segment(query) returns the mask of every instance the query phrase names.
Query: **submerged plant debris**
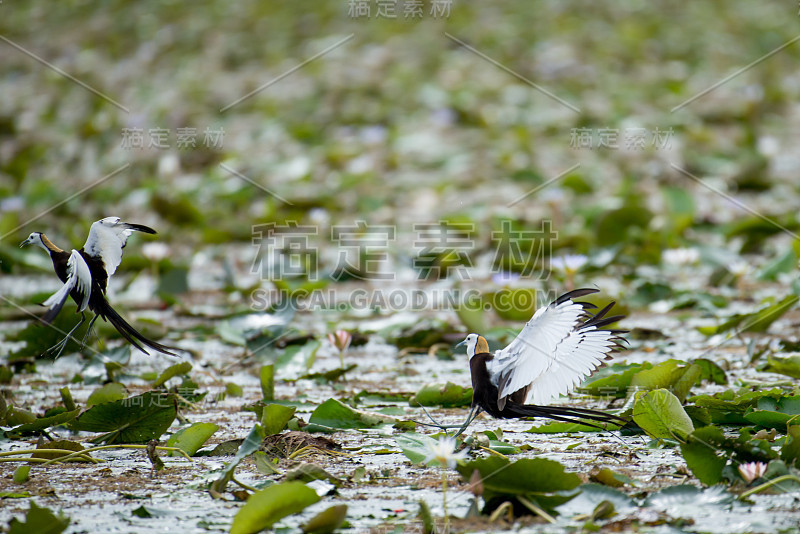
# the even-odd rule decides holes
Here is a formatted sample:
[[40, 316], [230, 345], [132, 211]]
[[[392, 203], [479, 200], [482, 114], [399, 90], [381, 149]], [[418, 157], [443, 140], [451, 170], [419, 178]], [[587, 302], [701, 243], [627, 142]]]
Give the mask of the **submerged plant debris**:
[[[611, 3], [368, 2], [333, 0], [314, 3], [75, 3], [0, 5], [0, 314], [0, 531], [7, 532], [329, 532], [792, 532], [800, 521], [800, 300], [799, 139], [796, 6], [774, 1], [713, 4]], [[601, 290], [582, 299], [601, 308], [615, 300], [628, 345], [555, 405], [608, 411], [633, 422], [601, 428], [573, 422], [479, 418], [453, 443], [441, 426], [462, 424], [473, 396], [468, 360], [459, 344], [468, 332], [480, 333], [493, 351], [507, 346], [538, 307], [580, 286]], [[67, 250], [80, 248], [93, 221], [114, 215], [158, 230], [132, 238], [108, 287], [108, 300], [142, 335], [182, 350], [179, 357], [138, 352], [104, 320], [77, 329], [57, 360], [48, 350], [81, 320], [71, 299], [50, 326], [41, 323], [42, 303], [62, 286], [45, 251], [17, 246], [33, 232], [42, 231]], [[449, 458], [431, 463], [432, 449]]]

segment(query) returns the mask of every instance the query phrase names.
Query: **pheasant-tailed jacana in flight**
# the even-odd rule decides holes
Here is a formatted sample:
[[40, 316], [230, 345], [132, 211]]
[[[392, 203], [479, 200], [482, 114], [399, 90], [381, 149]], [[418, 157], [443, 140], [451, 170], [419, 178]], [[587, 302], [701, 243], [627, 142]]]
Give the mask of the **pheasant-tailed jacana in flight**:
[[135, 231], [156, 235], [155, 230], [144, 225], [121, 222], [118, 217], [107, 217], [92, 224], [87, 240], [82, 249], [68, 252], [57, 247], [43, 233], [33, 232], [19, 247], [35, 244], [48, 252], [52, 260], [55, 272], [64, 285], [42, 304], [50, 308], [40, 320], [48, 325], [59, 313], [70, 295], [76, 303], [82, 319], [63, 340], [49, 350], [59, 348], [56, 358], [61, 354], [71, 336], [85, 321], [85, 312], [87, 308], [95, 314], [84, 337], [84, 345], [95, 321], [99, 316], [111, 323], [124, 339], [141, 351], [149, 355], [142, 345], [166, 354], [176, 356], [171, 350], [181, 350], [163, 345], [147, 338], [128, 323], [111, 307], [105, 296], [108, 278], [114, 274], [122, 259], [122, 252], [130, 235]]
[[462, 433], [482, 410], [497, 418], [543, 417], [564, 422], [576, 422], [595, 426], [580, 419], [625, 426], [628, 420], [602, 411], [545, 405], [553, 398], [570, 392], [606, 360], [611, 358], [610, 352], [623, 348], [623, 330], [605, 330], [601, 328], [624, 318], [620, 316], [605, 317], [613, 306], [613, 302], [595, 314], [586, 310], [597, 308], [594, 304], [572, 300], [600, 290], [594, 289], [577, 289], [564, 294], [547, 306], [538, 309], [516, 338], [506, 347], [491, 354], [486, 339], [472, 332], [458, 345], [467, 344], [473, 390], [472, 410], [456, 435]]

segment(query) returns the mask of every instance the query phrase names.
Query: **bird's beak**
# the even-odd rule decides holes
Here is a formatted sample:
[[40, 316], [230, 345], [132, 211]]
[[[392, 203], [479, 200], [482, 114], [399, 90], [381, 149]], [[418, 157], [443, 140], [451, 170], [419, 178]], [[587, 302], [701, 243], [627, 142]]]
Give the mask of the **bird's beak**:
[[463, 340], [457, 344], [456, 344], [454, 348], [457, 348], [461, 346], [466, 344], [466, 340], [467, 339]]
[[20, 244], [20, 248], [23, 248], [31, 243], [31, 242], [30, 238], [29, 238], [25, 240]]

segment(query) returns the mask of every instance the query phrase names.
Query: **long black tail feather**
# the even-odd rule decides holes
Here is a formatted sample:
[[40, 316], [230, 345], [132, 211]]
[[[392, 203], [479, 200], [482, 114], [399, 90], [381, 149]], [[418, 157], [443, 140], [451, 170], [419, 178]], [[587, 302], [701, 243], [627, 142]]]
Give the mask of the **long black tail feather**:
[[178, 356], [173, 351], [180, 351], [181, 349], [164, 345], [147, 338], [122, 318], [110, 305], [104, 298], [102, 302], [95, 311], [99, 315], [110, 322], [125, 340], [146, 354], [151, 355], [141, 346], [143, 345], [159, 352], [172, 356]]
[[507, 402], [504, 410], [504, 414], [513, 417], [539, 417], [546, 418], [558, 421], [580, 424], [600, 429], [604, 429], [603, 427], [589, 423], [585, 420], [601, 423], [612, 424], [622, 427], [628, 426], [632, 424], [630, 419], [600, 411], [582, 408], [575, 408], [555, 406], [525, 405], [511, 402]]

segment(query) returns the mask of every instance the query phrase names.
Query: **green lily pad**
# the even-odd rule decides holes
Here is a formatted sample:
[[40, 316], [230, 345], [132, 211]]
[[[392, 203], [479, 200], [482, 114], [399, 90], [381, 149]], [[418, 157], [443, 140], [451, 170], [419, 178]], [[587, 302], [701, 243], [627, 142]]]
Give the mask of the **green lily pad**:
[[356, 410], [335, 399], [328, 399], [312, 412], [309, 423], [304, 429], [308, 432], [333, 432], [344, 429], [353, 429], [372, 428], [384, 424], [393, 424], [398, 420], [393, 417], [375, 413]]
[[413, 396], [409, 400], [409, 405], [414, 406], [439, 406], [452, 407], [467, 406], [471, 405], [473, 392], [472, 388], [467, 388], [448, 382], [444, 384], [438, 383], [430, 383], [425, 385]]
[[787, 436], [781, 448], [780, 455], [781, 459], [789, 466], [800, 467], [800, 425], [790, 425], [787, 429]]
[[772, 372], [800, 379], [800, 354], [796, 354], [791, 356], [783, 358], [768, 356], [767, 363], [759, 368], [759, 371], [768, 372]]
[[171, 393], [146, 392], [144, 394], [93, 406], [77, 417], [70, 426], [74, 430], [106, 433], [92, 440], [95, 442], [118, 443], [145, 443], [151, 440], [160, 438], [175, 419], [177, 412], [177, 397]]
[[28, 434], [37, 433], [54, 426], [65, 424], [75, 419], [80, 412], [80, 408], [69, 412], [62, 412], [56, 415], [45, 417], [36, 418], [34, 421], [16, 426], [6, 432], [6, 435], [10, 437], [22, 436]]
[[9, 524], [9, 534], [29, 534], [33, 533], [42, 534], [57, 534], [63, 531], [69, 526], [70, 522], [69, 518], [60, 513], [57, 515], [47, 508], [37, 506], [35, 502], [31, 500], [29, 509], [26, 513], [25, 520], [21, 521], [16, 518], [12, 518]]
[[641, 364], [615, 364], [599, 370], [593, 375], [591, 380], [578, 387], [578, 391], [582, 393], [600, 397], [625, 398], [628, 394], [633, 377], [643, 370], [651, 369], [653, 366], [648, 361]]
[[347, 514], [348, 506], [344, 504], [332, 506], [324, 510], [313, 517], [301, 527], [304, 534], [331, 534], [341, 527], [345, 520]]
[[285, 428], [288, 422], [295, 414], [296, 408], [277, 404], [267, 404], [262, 408], [261, 425], [266, 435], [278, 434]]
[[246, 503], [235, 516], [231, 527], [230, 534], [253, 534], [268, 528], [284, 517], [300, 512], [321, 499], [316, 492], [301, 482], [287, 482], [272, 485], [251, 495]]
[[566, 503], [561, 505], [556, 508], [559, 514], [568, 517], [580, 514], [583, 515], [591, 513], [600, 504], [605, 501], [611, 502], [614, 506], [616, 512], [622, 515], [631, 513], [637, 511], [638, 507], [635, 501], [622, 492], [613, 488], [600, 484], [588, 483], [580, 486], [581, 492], [571, 500]]
[[465, 481], [469, 481], [474, 471], [479, 471], [484, 492], [483, 496], [486, 501], [490, 500], [497, 496], [536, 495], [573, 490], [581, 483], [580, 477], [573, 473], [567, 473], [559, 462], [541, 458], [526, 458], [513, 461], [496, 456], [492, 456], [458, 465], [456, 469]]
[[126, 398], [128, 395], [127, 391], [124, 385], [118, 382], [111, 382], [100, 387], [92, 392], [87, 400], [87, 408], [107, 402], [112, 402]]
[[699, 327], [698, 331], [705, 335], [709, 336], [725, 332], [738, 327], [740, 332], [766, 332], [770, 325], [795, 306], [800, 298], [796, 295], [790, 295], [776, 303], [769, 305], [754, 313], [735, 315], [720, 325], [716, 326], [703, 327]]
[[170, 379], [176, 376], [188, 374], [192, 369], [192, 363], [185, 361], [173, 365], [164, 370], [153, 383], [153, 388], [157, 388], [165, 384]]
[[682, 407], [680, 402], [676, 396], [666, 389], [658, 389], [653, 391], [637, 393], [633, 407], [633, 419], [649, 436], [659, 439], [676, 439], [683, 441], [694, 429], [691, 420]]
[[227, 485], [233, 477], [235, 469], [244, 458], [252, 454], [260, 448], [264, 435], [260, 425], [256, 424], [251, 430], [247, 437], [239, 446], [235, 456], [222, 470], [221, 474], [211, 485], [209, 489], [209, 493], [216, 498], [219, 497]]
[[[208, 423], [198, 422], [173, 434], [166, 442], [167, 447], [178, 447], [190, 456], [193, 456], [203, 445], [220, 427], [213, 423]], [[178, 453], [170, 452], [170, 456]]]
[[630, 385], [632, 389], [650, 391], [658, 389], [670, 389], [681, 402], [686, 398], [690, 389], [701, 375], [701, 370], [699, 366], [686, 365], [680, 361], [672, 359], [661, 363], [649, 369], [643, 369], [632, 377]]
[[709, 426], [697, 429], [690, 433], [685, 442], [680, 445], [681, 452], [688, 467], [701, 483], [709, 486], [719, 483], [722, 479], [722, 472], [728, 461], [727, 455], [718, 453], [718, 445], [726, 440], [722, 432], [718, 427]]

